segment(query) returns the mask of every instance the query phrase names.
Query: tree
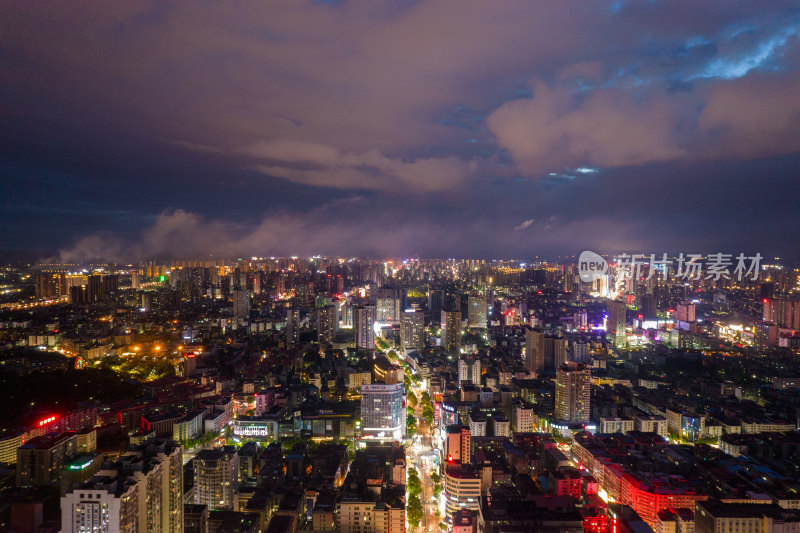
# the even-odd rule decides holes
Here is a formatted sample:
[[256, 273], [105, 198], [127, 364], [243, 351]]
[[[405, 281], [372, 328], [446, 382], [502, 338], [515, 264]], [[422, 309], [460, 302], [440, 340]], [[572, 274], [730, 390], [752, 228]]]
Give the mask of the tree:
[[430, 424], [431, 426], [433, 419], [433, 410], [432, 406], [429, 405], [425, 405], [422, 411], [422, 415], [426, 420], [429, 426]]
[[421, 482], [415, 469], [411, 468], [408, 472], [407, 487], [408, 493], [413, 496], [420, 494], [422, 488], [421, 486]]
[[441, 476], [436, 472], [432, 472], [430, 475], [430, 477], [434, 484], [439, 484], [441, 481]]
[[427, 391], [423, 391], [421, 400], [423, 403], [423, 405], [430, 405], [431, 403], [431, 399], [430, 395]]
[[412, 495], [409, 499], [406, 509], [406, 514], [410, 527], [415, 528], [418, 526], [423, 514], [423, 510], [422, 503], [418, 495]]
[[414, 407], [418, 403], [418, 399], [416, 395], [415, 395], [413, 391], [409, 390], [407, 393], [407, 398], [408, 404], [410, 407]]

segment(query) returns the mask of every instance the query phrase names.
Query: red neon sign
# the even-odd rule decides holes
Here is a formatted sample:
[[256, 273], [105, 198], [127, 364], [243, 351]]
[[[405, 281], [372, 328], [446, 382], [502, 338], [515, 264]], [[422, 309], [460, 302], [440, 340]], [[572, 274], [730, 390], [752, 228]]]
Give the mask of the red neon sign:
[[56, 418], [55, 416], [51, 416], [51, 417], [41, 420], [40, 420], [38, 425], [41, 427], [46, 425], [56, 420]]

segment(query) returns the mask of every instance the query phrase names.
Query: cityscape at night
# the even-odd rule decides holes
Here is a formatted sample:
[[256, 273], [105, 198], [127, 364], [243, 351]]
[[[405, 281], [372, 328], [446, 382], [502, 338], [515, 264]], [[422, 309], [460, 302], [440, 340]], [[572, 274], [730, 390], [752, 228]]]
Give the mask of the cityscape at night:
[[16, 533], [800, 533], [800, 4], [796, 1], [540, 0], [312, 0], [227, 3], [129, 1], [46, 2], [0, 1], [0, 385], [0, 531]]

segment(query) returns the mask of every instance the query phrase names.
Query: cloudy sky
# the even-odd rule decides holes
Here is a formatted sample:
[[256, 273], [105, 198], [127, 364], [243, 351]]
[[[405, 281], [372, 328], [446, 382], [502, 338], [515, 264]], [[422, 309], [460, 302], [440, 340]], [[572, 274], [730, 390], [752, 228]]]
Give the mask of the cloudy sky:
[[0, 248], [59, 253], [63, 259], [195, 255], [359, 254], [526, 258], [576, 253], [585, 248], [602, 252], [753, 252], [797, 258], [800, 239], [800, 2], [618, 0], [601, 2], [509, 0], [279, 1], [243, 2], [3, 2], [0, 6], [0, 167]]

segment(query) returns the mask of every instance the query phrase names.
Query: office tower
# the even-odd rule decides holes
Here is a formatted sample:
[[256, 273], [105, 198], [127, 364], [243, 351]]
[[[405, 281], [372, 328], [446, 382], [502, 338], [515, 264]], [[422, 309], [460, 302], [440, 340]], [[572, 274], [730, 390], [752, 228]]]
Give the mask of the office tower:
[[589, 354], [589, 347], [588, 343], [584, 342], [575, 342], [573, 345], [573, 361], [586, 364], [591, 363], [591, 358]]
[[609, 300], [607, 303], [607, 320], [606, 331], [613, 336], [615, 344], [620, 345], [625, 344], [626, 310], [625, 302], [616, 300]]
[[481, 361], [479, 357], [473, 356], [462, 356], [458, 362], [458, 374], [459, 384], [465, 382], [471, 382], [480, 387], [481, 371]]
[[238, 327], [240, 323], [249, 319], [250, 303], [250, 296], [248, 290], [236, 289], [233, 293], [233, 310], [234, 326]]
[[462, 331], [461, 330], [461, 315], [460, 311], [441, 311], [441, 344], [447, 351], [460, 351]]
[[361, 389], [362, 394], [361, 401], [361, 428], [363, 437], [384, 440], [401, 440], [405, 437], [406, 429], [405, 394], [403, 383], [389, 385], [379, 384], [363, 385]]
[[433, 317], [444, 309], [444, 290], [428, 290], [428, 309]]
[[293, 343], [298, 341], [299, 331], [299, 313], [297, 309], [287, 309], [286, 314], [286, 333], [285, 338], [287, 343]]
[[567, 340], [563, 338], [545, 337], [544, 342], [544, 360], [545, 368], [550, 370], [558, 367], [567, 361], [566, 351], [567, 345]]
[[525, 360], [526, 368], [533, 374], [537, 376], [545, 370], [545, 340], [544, 333], [539, 330], [527, 330], [525, 336]]
[[447, 463], [471, 463], [471, 433], [469, 427], [461, 425], [450, 425], [445, 428], [446, 435], [443, 452]]
[[62, 433], [50, 433], [30, 440], [17, 449], [16, 481], [17, 487], [30, 487], [36, 485], [58, 484], [64, 463], [67, 458], [77, 453], [77, 434], [71, 431]]
[[135, 533], [146, 531], [144, 524], [139, 524], [140, 507], [145, 506], [146, 502], [141, 501], [140, 493], [146, 493], [141, 486], [146, 481], [127, 477], [122, 473], [114, 471], [102, 471], [86, 483], [70, 488], [61, 499], [61, 532], [66, 533], [89, 533], [104, 532]]
[[234, 501], [234, 495], [236, 491], [239, 468], [238, 457], [235, 447], [231, 446], [226, 446], [219, 449], [205, 449], [200, 451], [193, 460], [195, 498], [194, 503], [206, 505], [210, 510], [219, 509], [232, 509]]
[[573, 362], [568, 362], [557, 369], [555, 393], [555, 420], [573, 423], [584, 423], [589, 421], [590, 411], [591, 371], [584, 365]]
[[355, 308], [354, 325], [356, 332], [356, 344], [358, 349], [374, 350], [375, 346], [375, 333], [374, 326], [376, 319], [376, 307], [372, 305], [363, 305]]
[[486, 328], [487, 324], [487, 304], [485, 298], [478, 296], [470, 296], [468, 300], [468, 317], [469, 327], [482, 328]]
[[676, 312], [676, 320], [684, 322], [693, 322], [696, 320], [695, 309], [695, 304], [690, 301], [682, 301], [677, 305]]
[[401, 334], [402, 348], [405, 352], [418, 351], [422, 349], [424, 345], [424, 313], [418, 311], [408, 310], [403, 312], [401, 323]]
[[321, 348], [332, 342], [336, 328], [336, 307], [331, 305], [330, 305], [317, 309], [317, 331], [318, 341], [321, 347]]

